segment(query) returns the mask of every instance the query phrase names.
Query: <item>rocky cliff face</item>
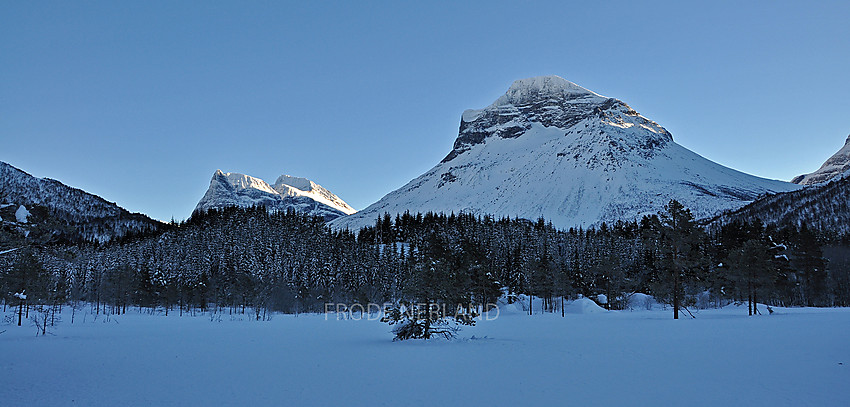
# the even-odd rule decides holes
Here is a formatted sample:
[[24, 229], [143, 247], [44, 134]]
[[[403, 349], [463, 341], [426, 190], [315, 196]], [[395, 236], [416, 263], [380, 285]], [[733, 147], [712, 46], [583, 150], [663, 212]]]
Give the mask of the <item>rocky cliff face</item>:
[[762, 195], [800, 188], [794, 184], [755, 177], [716, 164], [675, 143], [670, 133], [658, 124], [642, 116], [622, 101], [602, 96], [556, 76], [547, 76], [516, 81], [503, 96], [484, 109], [465, 111], [462, 115], [459, 134], [450, 153], [434, 168], [356, 214], [335, 220], [332, 226], [355, 229], [372, 223], [384, 213], [397, 214], [405, 212], [466, 212], [533, 219], [543, 217], [560, 227], [589, 226], [606, 221], [629, 220], [657, 212], [671, 199], [678, 199], [700, 217], [708, 217], [725, 210], [739, 208]]
[[803, 185], [810, 185], [827, 182], [834, 179], [839, 178], [850, 170], [850, 137], [849, 135], [843, 147], [826, 161], [818, 170], [812, 173], [798, 176], [791, 180], [792, 183]]

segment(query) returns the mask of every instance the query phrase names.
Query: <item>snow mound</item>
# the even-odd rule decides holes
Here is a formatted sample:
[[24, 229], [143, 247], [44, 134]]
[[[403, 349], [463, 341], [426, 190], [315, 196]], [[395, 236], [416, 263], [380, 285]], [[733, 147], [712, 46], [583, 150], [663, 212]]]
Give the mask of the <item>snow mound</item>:
[[650, 295], [642, 293], [632, 293], [628, 298], [628, 308], [632, 310], [652, 310], [657, 301]]
[[31, 214], [24, 205], [21, 205], [17, 210], [15, 213], [16, 219], [18, 223], [26, 223], [28, 222], [28, 218]]
[[565, 305], [564, 312], [570, 314], [590, 314], [603, 313], [610, 312], [599, 306], [596, 302], [595, 302], [588, 298], [580, 298]]

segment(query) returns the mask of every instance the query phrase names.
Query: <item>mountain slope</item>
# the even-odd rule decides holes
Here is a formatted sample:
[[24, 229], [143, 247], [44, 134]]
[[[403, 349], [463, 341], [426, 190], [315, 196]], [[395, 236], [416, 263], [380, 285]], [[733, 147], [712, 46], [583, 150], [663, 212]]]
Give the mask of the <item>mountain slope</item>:
[[724, 214], [716, 219], [720, 223], [728, 223], [732, 221], [753, 221], [757, 219], [767, 224], [775, 224], [781, 226], [801, 226], [804, 222], [809, 228], [831, 236], [840, 236], [850, 234], [850, 175], [842, 178], [837, 178], [827, 183], [817, 184], [795, 191], [767, 196], [737, 210]]
[[542, 216], [559, 227], [586, 226], [619, 219], [633, 219], [656, 212], [671, 199], [678, 199], [700, 217], [707, 217], [729, 209], [738, 208], [765, 194], [798, 189], [794, 184], [755, 177], [716, 164], [675, 143], [670, 133], [656, 123], [640, 115], [623, 102], [597, 94], [556, 76], [516, 80], [505, 95], [484, 109], [465, 111], [462, 116], [459, 133], [451, 152], [434, 168], [356, 214], [335, 220], [331, 226], [354, 229], [371, 224], [384, 213], [423, 212], [467, 212], [534, 219]]
[[[155, 231], [164, 226], [162, 222], [157, 221], [139, 213], [131, 213], [115, 204], [97, 196], [48, 178], [37, 178], [7, 163], [0, 162], [0, 204], [14, 206], [22, 205], [30, 210], [34, 207], [42, 208], [39, 218], [42, 222], [49, 222], [57, 227], [54, 233], [68, 239], [104, 242], [133, 233], [141, 233]], [[3, 216], [4, 224], [12, 221], [12, 217]], [[19, 224], [21, 218], [14, 218]]]
[[271, 209], [282, 210], [292, 209], [300, 212], [323, 217], [328, 220], [355, 213], [353, 208], [328, 190], [308, 179], [283, 175], [278, 178], [274, 185], [270, 185], [261, 179], [238, 173], [227, 173], [217, 170], [212, 177], [209, 188], [197, 205], [195, 211], [203, 211], [235, 206], [243, 207], [254, 206], [265, 206]]
[[826, 182], [838, 177], [844, 173], [850, 171], [850, 137], [849, 135], [843, 147], [826, 161], [818, 170], [812, 173], [798, 176], [790, 182], [802, 185], [811, 185]]

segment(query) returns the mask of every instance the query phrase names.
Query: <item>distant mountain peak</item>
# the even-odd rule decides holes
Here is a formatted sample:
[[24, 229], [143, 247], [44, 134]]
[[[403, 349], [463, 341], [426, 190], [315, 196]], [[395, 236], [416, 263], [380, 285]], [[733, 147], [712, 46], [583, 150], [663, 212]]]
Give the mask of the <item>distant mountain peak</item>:
[[196, 207], [195, 211], [214, 209], [236, 206], [242, 207], [255, 206], [265, 206], [272, 209], [283, 210], [291, 209], [301, 212], [323, 217], [328, 220], [357, 212], [351, 206], [325, 188], [306, 178], [281, 175], [273, 186], [261, 179], [240, 173], [230, 172], [225, 173], [219, 169], [214, 173], [207, 191]]
[[321, 187], [317, 184], [310, 180], [306, 178], [290, 176], [291, 175], [280, 175], [275, 182], [275, 185], [287, 185], [300, 190], [308, 192]]
[[254, 189], [273, 194], [276, 192], [271, 186], [261, 179], [238, 173], [225, 173], [220, 170], [217, 170], [213, 178], [212, 182], [225, 182], [237, 191], [248, 189]]
[[835, 154], [825, 161], [823, 165], [815, 172], [798, 176], [791, 180], [792, 183], [803, 185], [810, 185], [828, 182], [842, 176], [850, 171], [850, 136], [848, 136], [843, 147], [838, 150]]

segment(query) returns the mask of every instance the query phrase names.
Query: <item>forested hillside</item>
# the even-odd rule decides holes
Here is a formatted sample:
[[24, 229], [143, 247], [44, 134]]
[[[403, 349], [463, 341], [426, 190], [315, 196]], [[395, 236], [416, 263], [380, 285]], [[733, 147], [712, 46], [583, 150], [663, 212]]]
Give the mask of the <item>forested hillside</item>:
[[775, 194], [764, 197], [738, 210], [727, 213], [718, 218], [719, 222], [758, 220], [768, 224], [801, 226], [805, 224], [809, 228], [830, 239], [843, 239], [850, 233], [850, 176], [834, 180], [826, 184], [810, 186], [796, 191]]
[[[4, 162], [0, 162], [0, 209], [7, 207], [17, 208], [23, 205], [32, 211], [34, 207], [39, 214], [35, 227], [41, 225], [41, 232], [50, 232], [43, 237], [51, 241], [61, 240], [72, 241], [104, 242], [130, 235], [155, 232], [163, 228], [165, 224], [138, 213], [132, 213], [100, 197], [49, 178], [37, 178]], [[0, 223], [7, 232], [16, 232], [20, 235], [27, 235], [34, 225], [23, 225], [12, 216], [2, 216]], [[45, 230], [49, 224], [50, 230]]]

